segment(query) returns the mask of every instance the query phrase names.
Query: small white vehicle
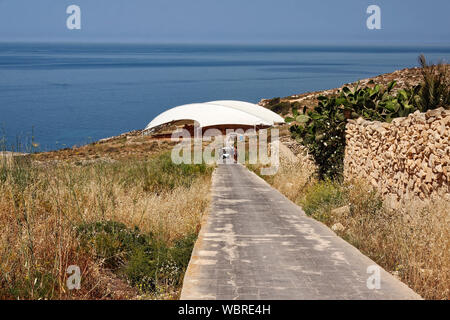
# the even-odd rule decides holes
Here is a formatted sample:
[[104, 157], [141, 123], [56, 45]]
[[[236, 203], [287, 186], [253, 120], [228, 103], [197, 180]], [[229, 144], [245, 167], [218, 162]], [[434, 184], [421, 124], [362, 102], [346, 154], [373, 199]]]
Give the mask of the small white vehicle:
[[230, 161], [234, 161], [234, 149], [231, 147], [225, 147], [221, 149], [220, 156], [219, 158], [225, 163], [229, 163]]

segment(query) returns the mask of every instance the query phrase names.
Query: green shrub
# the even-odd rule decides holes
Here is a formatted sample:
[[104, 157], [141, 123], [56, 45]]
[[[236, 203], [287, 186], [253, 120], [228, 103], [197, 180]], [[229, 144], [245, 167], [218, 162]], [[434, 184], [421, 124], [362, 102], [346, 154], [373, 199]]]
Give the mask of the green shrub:
[[346, 87], [342, 89], [336, 102], [344, 112], [345, 119], [362, 117], [367, 120], [374, 121], [391, 122], [393, 118], [404, 117], [418, 109], [417, 108], [418, 93], [420, 90], [420, 85], [407, 90], [398, 90], [397, 94], [393, 96], [392, 91], [396, 85], [396, 81], [392, 81], [386, 88], [376, 84], [374, 88], [369, 87], [363, 88], [359, 88], [359, 83], [353, 91]]
[[0, 299], [11, 299], [11, 297], [18, 297], [21, 299], [31, 299], [30, 292], [33, 292], [34, 296], [39, 297], [42, 299], [50, 299], [54, 298], [54, 285], [58, 280], [52, 273], [47, 271], [42, 268], [33, 272], [30, 277], [24, 277], [20, 279], [16, 279], [14, 286], [8, 286], [8, 284], [0, 279]]
[[304, 196], [301, 200], [301, 205], [307, 215], [309, 215], [325, 223], [329, 222], [331, 210], [345, 204], [345, 192], [343, 187], [337, 182], [333, 182], [329, 180], [324, 181], [320, 181], [315, 184], [310, 186], [305, 192]]
[[146, 292], [155, 291], [159, 283], [171, 286], [179, 286], [182, 282], [182, 278], [190, 260], [191, 253], [197, 237], [197, 234], [191, 234], [182, 239], [177, 240], [174, 245], [169, 247], [166, 242], [156, 241], [152, 250], [142, 246], [135, 248], [130, 256], [129, 260], [123, 269], [123, 273], [131, 283]]
[[[312, 111], [308, 111], [307, 114], [298, 114], [298, 112], [293, 112], [296, 123], [290, 129], [292, 136], [306, 146], [309, 152], [313, 157], [318, 167], [318, 173], [320, 178], [328, 177], [333, 178], [339, 177], [343, 170], [343, 162], [345, 143], [345, 127], [346, 121], [342, 110], [337, 103], [335, 97], [331, 98], [320, 97], [319, 105]], [[292, 119], [286, 119], [288, 122]]]
[[132, 285], [137, 287], [144, 292], [154, 292], [160, 283], [167, 285], [176, 286], [181, 284], [183, 275], [187, 267], [197, 235], [191, 234], [170, 244], [151, 233], [143, 235], [137, 227], [133, 230], [128, 228], [124, 224], [112, 221], [99, 222], [82, 224], [77, 229], [83, 248], [93, 251], [98, 259], [103, 262], [103, 266], [126, 278]]
[[270, 108], [270, 107], [280, 103], [281, 102], [281, 98], [279, 97], [275, 97], [277, 98], [273, 98], [269, 100], [268, 99], [267, 106], [268, 107]]
[[291, 108], [291, 103], [287, 101], [282, 101], [284, 102], [281, 102], [272, 106], [270, 106], [270, 110], [274, 112], [279, 114], [284, 115], [288, 114]]

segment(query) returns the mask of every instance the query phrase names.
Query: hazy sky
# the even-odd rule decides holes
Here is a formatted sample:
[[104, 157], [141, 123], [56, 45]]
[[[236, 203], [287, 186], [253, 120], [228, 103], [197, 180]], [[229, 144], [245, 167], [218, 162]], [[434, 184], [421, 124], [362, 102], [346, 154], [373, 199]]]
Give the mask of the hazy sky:
[[[310, 42], [348, 42], [367, 43], [383, 41], [394, 42], [431, 43], [450, 44], [450, 0], [339, 0], [168, 0], [0, 0], [0, 41], [22, 40], [51, 41], [109, 41], [182, 42], [231, 42], [252, 43], [275, 42], [295, 43]], [[382, 30], [367, 30], [366, 25], [366, 8], [372, 4], [380, 5], [382, 12]], [[66, 25], [66, 8], [72, 4], [80, 6], [82, 15], [82, 30], [67, 30]]]

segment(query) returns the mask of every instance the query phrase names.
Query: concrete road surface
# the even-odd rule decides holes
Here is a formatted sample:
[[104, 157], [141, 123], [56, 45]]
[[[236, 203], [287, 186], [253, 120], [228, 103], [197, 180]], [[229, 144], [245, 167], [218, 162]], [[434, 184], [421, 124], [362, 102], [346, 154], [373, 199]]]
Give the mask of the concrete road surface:
[[300, 207], [294, 204], [256, 175], [240, 164], [218, 165], [213, 177], [213, 197], [210, 213], [205, 219], [185, 276], [181, 299], [241, 299], [245, 300], [252, 299], [421, 299], [418, 295], [338, 236], [326, 226], [306, 216]]

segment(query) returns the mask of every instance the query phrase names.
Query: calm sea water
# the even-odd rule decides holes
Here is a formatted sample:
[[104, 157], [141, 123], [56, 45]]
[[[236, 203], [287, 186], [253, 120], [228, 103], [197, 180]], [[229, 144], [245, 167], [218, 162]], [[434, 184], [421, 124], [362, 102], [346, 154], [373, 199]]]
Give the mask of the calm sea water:
[[298, 46], [155, 45], [93, 44], [22, 44], [0, 43], [0, 127], [9, 144], [15, 146], [18, 139], [22, 141], [29, 139], [34, 127], [34, 135], [42, 150], [70, 147], [135, 129], [141, 129], [157, 115], [168, 108], [182, 104], [223, 99], [232, 99], [257, 102], [261, 99], [336, 87], [346, 83], [407, 67], [417, 66], [417, 55], [423, 51], [430, 60], [444, 59], [450, 62], [450, 47], [406, 47]]

